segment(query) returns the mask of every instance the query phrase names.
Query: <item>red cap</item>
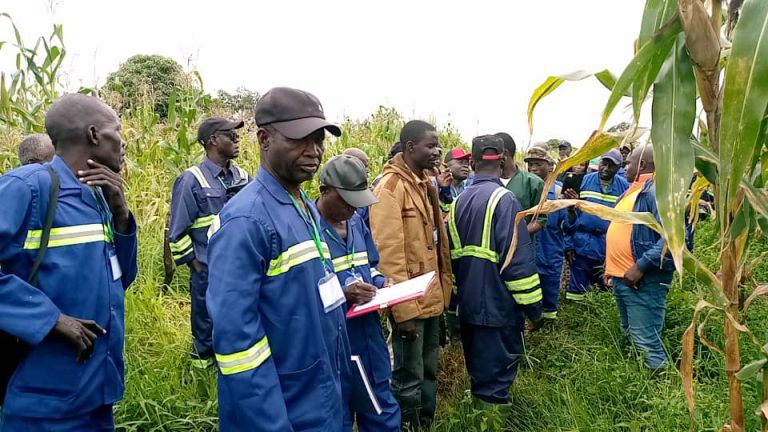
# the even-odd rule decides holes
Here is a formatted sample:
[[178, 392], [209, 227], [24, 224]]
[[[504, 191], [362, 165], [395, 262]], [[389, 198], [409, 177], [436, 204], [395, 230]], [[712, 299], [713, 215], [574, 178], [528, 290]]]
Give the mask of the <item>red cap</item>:
[[455, 147], [446, 153], [444, 160], [446, 163], [451, 160], [456, 160], [467, 159], [471, 158], [471, 153], [468, 152], [461, 148]]

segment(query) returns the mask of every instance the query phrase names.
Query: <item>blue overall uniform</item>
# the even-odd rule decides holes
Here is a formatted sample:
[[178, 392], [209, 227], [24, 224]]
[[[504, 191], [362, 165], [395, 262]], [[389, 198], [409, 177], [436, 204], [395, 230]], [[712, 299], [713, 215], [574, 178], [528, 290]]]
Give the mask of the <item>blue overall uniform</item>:
[[[558, 306], [558, 299], [564, 256], [564, 244], [563, 225], [567, 216], [567, 210], [560, 210], [547, 215], [546, 224], [541, 231], [537, 233], [535, 245], [536, 249], [536, 264], [541, 283], [543, 298], [543, 317], [551, 319], [556, 318]], [[548, 193], [547, 199], [553, 201], [557, 199], [557, 190], [563, 185], [557, 180]]]
[[517, 228], [519, 234], [518, 243], [510, 265], [501, 273], [501, 267], [507, 256], [515, 228], [514, 220], [521, 207], [514, 195], [502, 185], [497, 177], [477, 175], [473, 183], [454, 201], [449, 219], [449, 234], [465, 360], [471, 380], [471, 391], [474, 396], [488, 403], [504, 404], [508, 402], [509, 388], [514, 380], [523, 351], [523, 334], [525, 317], [535, 320], [540, 319], [542, 294], [535, 262], [535, 250], [527, 231], [525, 221], [521, 220]]
[[[124, 389], [124, 295], [137, 273], [137, 246], [136, 225], [132, 215], [129, 233], [115, 232], [110, 210], [101, 190], [83, 185], [60, 157], [56, 156], [50, 164], [60, 179], [60, 190], [47, 251], [39, 271], [37, 287], [26, 283], [40, 246], [41, 232], [48, 207], [51, 184], [50, 175], [44, 165], [34, 164], [15, 169], [0, 177], [0, 200], [5, 204], [0, 219], [0, 329], [17, 337], [27, 345], [27, 353], [16, 369], [9, 383], [3, 411], [3, 431], [85, 431], [114, 429], [111, 406], [122, 398]], [[48, 336], [61, 313], [77, 318], [95, 320], [106, 332], [95, 340], [92, 355], [83, 363], [76, 363], [77, 349], [68, 342]]]
[[302, 199], [311, 214], [306, 214], [278, 181], [264, 169], [259, 169], [255, 179], [232, 199], [214, 222], [209, 247], [209, 284], [207, 303], [213, 326], [213, 340], [219, 372], [218, 377], [220, 431], [341, 431], [344, 417], [340, 377], [348, 370], [349, 354], [344, 308], [339, 306], [326, 312], [318, 284], [328, 276], [335, 277], [326, 240], [318, 226], [320, 218], [312, 202]]
[[[243, 185], [251, 180], [246, 171], [230, 162], [230, 168], [226, 174], [222, 168], [206, 157], [203, 162], [186, 170], [179, 175], [174, 183], [171, 202], [169, 232], [169, 243], [176, 265], [188, 264], [190, 268], [191, 325], [193, 344], [193, 355], [197, 360], [193, 365], [205, 368], [209, 363], [205, 360], [213, 358], [214, 353], [212, 348], [211, 321], [206, 308], [205, 298], [208, 285], [207, 255], [208, 241], [207, 232], [216, 215], [220, 212], [227, 200], [227, 188], [237, 184]], [[202, 270], [198, 272], [191, 264], [194, 258], [202, 264]]]
[[[358, 431], [399, 432], [401, 420], [400, 409], [390, 389], [389, 382], [391, 371], [389, 352], [384, 338], [378, 313], [370, 313], [347, 320], [347, 330], [352, 355], [359, 355], [382, 410], [381, 415], [353, 412], [348, 401], [345, 402], [344, 431], [352, 431], [356, 419]], [[325, 220], [321, 220], [321, 227], [328, 242], [336, 273], [343, 287], [350, 278], [360, 277], [364, 282], [381, 288], [387, 279], [375, 269], [379, 257], [370, 233], [359, 214], [355, 213], [347, 223], [347, 240], [341, 239], [335, 230]]]
[[[566, 293], [566, 299], [578, 301], [583, 300], [592, 279], [598, 284], [602, 284], [601, 275], [605, 260], [606, 252], [606, 241], [605, 236], [610, 222], [597, 216], [576, 210], [577, 217], [572, 224], [566, 216], [564, 230], [572, 236], [569, 245], [575, 252], [575, 258], [570, 267], [571, 273], [569, 284]], [[585, 176], [582, 182], [580, 194], [580, 199], [604, 205], [611, 208], [615, 207], [619, 197], [628, 189], [629, 185], [626, 179], [617, 175], [613, 179], [607, 190], [603, 190], [599, 178], [599, 173], [592, 173]]]

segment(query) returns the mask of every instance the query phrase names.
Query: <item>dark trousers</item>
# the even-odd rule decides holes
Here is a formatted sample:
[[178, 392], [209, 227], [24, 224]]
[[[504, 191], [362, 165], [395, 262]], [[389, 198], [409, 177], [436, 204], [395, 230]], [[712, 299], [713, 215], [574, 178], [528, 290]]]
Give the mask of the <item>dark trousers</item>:
[[594, 260], [581, 255], [576, 254], [575, 258], [570, 267], [571, 276], [569, 285], [566, 294], [566, 299], [571, 300], [583, 300], [591, 283], [601, 289], [605, 288], [602, 280], [602, 276], [604, 269], [604, 260]]
[[523, 329], [514, 325], [503, 327], [491, 327], [469, 324], [462, 321], [461, 326], [462, 339], [465, 361], [471, 383], [471, 391], [472, 395], [488, 403], [499, 404], [509, 403], [509, 389], [517, 374], [519, 362], [523, 353]]
[[392, 345], [394, 356], [394, 364], [391, 387], [402, 411], [403, 428], [407, 425], [414, 429], [429, 428], [433, 422], [436, 408], [436, 392], [440, 323], [440, 316], [426, 319], [416, 319], [417, 337], [414, 341], [408, 341], [401, 338], [396, 331], [392, 338]]
[[558, 273], [556, 274], [550, 271], [544, 272], [540, 270], [539, 274], [543, 297], [542, 304], [544, 318], [556, 318], [558, 307], [558, 303], [561, 275]]
[[193, 345], [193, 356], [203, 359], [213, 358], [214, 354], [212, 344], [212, 323], [206, 305], [206, 296], [208, 285], [208, 270], [205, 266], [202, 271], [196, 272], [191, 266], [190, 279], [191, 311], [191, 325]]
[[57, 419], [34, 418], [9, 415], [4, 415], [0, 424], [0, 431], [5, 432], [110, 432], [115, 430], [112, 409], [112, 405], [105, 405], [89, 413], [82, 415], [73, 417]]

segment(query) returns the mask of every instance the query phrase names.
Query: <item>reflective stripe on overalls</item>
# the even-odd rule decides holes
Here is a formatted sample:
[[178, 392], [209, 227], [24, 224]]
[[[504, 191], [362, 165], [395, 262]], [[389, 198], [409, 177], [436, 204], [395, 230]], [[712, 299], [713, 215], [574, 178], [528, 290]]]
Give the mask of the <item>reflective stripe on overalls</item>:
[[[457, 199], [451, 205], [451, 211], [449, 219], [449, 231], [452, 241], [451, 258], [456, 259], [467, 257], [489, 260], [495, 264], [499, 264], [499, 254], [491, 248], [491, 231], [493, 215], [498, 204], [504, 195], [512, 192], [503, 187], [498, 187], [491, 195], [486, 207], [484, 218], [481, 245], [462, 245], [456, 224], [455, 215]], [[506, 286], [518, 304], [526, 305], [535, 303], [543, 298], [541, 293], [539, 275], [536, 273], [527, 277], [511, 281], [505, 281]]]

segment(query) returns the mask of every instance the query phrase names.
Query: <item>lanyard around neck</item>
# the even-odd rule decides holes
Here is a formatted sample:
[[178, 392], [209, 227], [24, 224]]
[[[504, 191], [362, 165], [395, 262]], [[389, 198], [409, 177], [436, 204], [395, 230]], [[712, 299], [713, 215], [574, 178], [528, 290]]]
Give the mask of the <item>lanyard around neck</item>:
[[[310, 229], [309, 231], [322, 262], [323, 266], [327, 269], [326, 263], [326, 259], [323, 252], [322, 244], [317, 226], [309, 208], [307, 208], [307, 214], [302, 210], [298, 203], [292, 195], [289, 192], [288, 195], [295, 208], [305, 223]], [[306, 203], [307, 198], [303, 191], [300, 191], [301, 197]]]

